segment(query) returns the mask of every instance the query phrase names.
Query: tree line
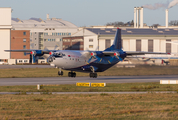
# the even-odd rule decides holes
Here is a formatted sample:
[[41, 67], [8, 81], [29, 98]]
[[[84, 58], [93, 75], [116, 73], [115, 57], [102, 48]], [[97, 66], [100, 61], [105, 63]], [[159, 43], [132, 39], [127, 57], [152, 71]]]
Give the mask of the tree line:
[[[106, 24], [106, 26], [110, 26], [119, 27], [124, 26], [122, 27], [127, 26], [134, 26], [134, 21], [133, 20], [125, 23], [120, 21], [114, 22], [110, 22]], [[173, 20], [169, 22], [169, 26], [178, 26], [178, 20]], [[151, 26], [155, 27], [162, 26], [159, 24], [154, 24]]]

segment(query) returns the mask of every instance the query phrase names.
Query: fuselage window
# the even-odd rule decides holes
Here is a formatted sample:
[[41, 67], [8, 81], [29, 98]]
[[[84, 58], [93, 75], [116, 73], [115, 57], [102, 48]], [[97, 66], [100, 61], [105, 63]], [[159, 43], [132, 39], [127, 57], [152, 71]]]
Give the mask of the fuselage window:
[[74, 60], [74, 59], [75, 58], [71, 59]]

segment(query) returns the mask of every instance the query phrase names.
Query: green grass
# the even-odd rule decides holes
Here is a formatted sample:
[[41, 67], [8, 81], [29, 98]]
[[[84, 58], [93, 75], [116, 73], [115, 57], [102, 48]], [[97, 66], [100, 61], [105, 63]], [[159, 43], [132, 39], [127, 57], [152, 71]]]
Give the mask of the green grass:
[[62, 85], [44, 85], [42, 89], [38, 90], [37, 91], [37, 86], [1, 86], [0, 88], [0, 92], [35, 92], [115, 92], [132, 91], [178, 91], [178, 85], [163, 85], [159, 83], [108, 83], [107, 82], [106, 87], [81, 87], [74, 85], [76, 84]]
[[33, 119], [56, 120], [60, 119], [69, 120], [98, 120], [106, 119], [133, 120], [161, 120], [159, 119], [168, 120], [174, 120], [178, 119], [178, 94], [156, 94], [152, 93], [146, 94], [107, 94], [103, 93], [101, 94], [76, 95], [70, 94], [72, 95], [0, 95], [0, 119], [4, 120], [29, 119]]
[[[138, 66], [134, 68], [119, 68], [113, 67], [104, 72], [98, 73], [98, 76], [124, 76], [141, 75], [178, 75], [178, 67], [170, 66]], [[58, 69], [52, 68], [23, 68], [19, 69], [0, 69], [0, 77], [3, 78], [13, 78], [30, 77], [59, 77], [58, 74]], [[89, 73], [85, 73], [77, 72], [77, 76], [89, 76]], [[64, 71], [64, 76], [67, 76], [69, 71], [62, 70]]]

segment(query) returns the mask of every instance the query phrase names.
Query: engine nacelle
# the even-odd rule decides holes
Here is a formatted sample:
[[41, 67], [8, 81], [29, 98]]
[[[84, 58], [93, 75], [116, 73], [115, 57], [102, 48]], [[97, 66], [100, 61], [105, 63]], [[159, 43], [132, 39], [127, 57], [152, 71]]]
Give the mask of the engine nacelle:
[[36, 51], [32, 51], [29, 53], [35, 56], [43, 56], [44, 54], [42, 50], [34, 50]]

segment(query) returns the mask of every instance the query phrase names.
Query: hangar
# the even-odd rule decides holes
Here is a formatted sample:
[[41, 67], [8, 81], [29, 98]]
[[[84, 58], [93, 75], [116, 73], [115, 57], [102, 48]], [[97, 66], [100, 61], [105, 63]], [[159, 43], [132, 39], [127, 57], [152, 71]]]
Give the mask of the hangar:
[[[121, 28], [122, 30], [121, 35], [122, 33], [122, 42], [123, 50], [128, 51], [139, 51], [158, 52], [177, 53], [178, 53], [178, 46], [174, 44], [168, 43], [166, 42], [178, 42], [178, 29], [171, 29], [167, 28], [165, 29], [151, 28], [153, 29], [147, 28], [138, 29], [130, 28]], [[84, 36], [84, 50], [88, 50], [86, 49], [93, 50], [100, 50], [100, 51], [104, 50], [111, 45], [112, 45], [114, 39], [115, 33], [117, 28], [84, 28], [86, 29], [82, 29], [78, 32], [72, 35], [73, 36]]]

